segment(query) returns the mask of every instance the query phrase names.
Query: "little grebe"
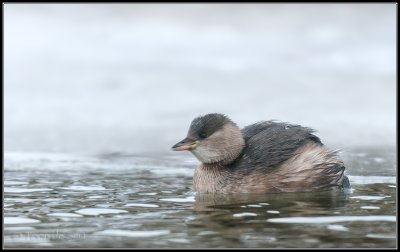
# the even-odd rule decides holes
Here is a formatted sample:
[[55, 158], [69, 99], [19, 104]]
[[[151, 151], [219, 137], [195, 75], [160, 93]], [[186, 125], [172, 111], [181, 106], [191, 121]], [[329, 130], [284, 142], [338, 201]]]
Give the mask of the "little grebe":
[[222, 114], [213, 113], [198, 117], [192, 121], [186, 138], [174, 145], [172, 149], [176, 151], [188, 150], [192, 152], [201, 163], [195, 170], [193, 179], [194, 191], [202, 193], [249, 193], [304, 192], [327, 190], [337, 188], [349, 188], [350, 184], [344, 173], [345, 168], [336, 151], [330, 151], [323, 145], [318, 137], [312, 134], [315, 130], [297, 125], [271, 121], [259, 122], [248, 126], [240, 130], [238, 126], [226, 116]]

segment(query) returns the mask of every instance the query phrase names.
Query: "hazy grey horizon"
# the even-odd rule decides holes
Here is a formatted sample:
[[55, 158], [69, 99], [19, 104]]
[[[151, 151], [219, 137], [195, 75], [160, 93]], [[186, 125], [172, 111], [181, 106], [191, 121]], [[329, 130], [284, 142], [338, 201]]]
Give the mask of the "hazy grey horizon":
[[185, 136], [191, 120], [198, 115], [213, 112], [225, 113], [242, 127], [257, 121], [275, 119], [315, 128], [324, 143], [335, 148], [372, 147], [396, 147], [396, 4], [68, 4], [4, 4], [4, 113], [4, 146], [6, 152], [71, 152], [98, 153], [109, 152], [142, 153], [168, 153], [172, 145]]

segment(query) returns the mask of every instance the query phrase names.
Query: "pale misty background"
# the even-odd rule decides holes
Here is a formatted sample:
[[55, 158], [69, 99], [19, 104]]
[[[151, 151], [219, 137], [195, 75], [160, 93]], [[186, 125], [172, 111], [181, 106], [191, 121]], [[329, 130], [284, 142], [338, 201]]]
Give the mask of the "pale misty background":
[[6, 152], [58, 152], [91, 153], [121, 152], [126, 153], [171, 153], [170, 147], [185, 136], [191, 120], [198, 115], [213, 112], [227, 113], [240, 127], [262, 120], [276, 119], [315, 128], [324, 143], [334, 148], [381, 147], [396, 148], [396, 4], [31, 4], [4, 4], [4, 146]]

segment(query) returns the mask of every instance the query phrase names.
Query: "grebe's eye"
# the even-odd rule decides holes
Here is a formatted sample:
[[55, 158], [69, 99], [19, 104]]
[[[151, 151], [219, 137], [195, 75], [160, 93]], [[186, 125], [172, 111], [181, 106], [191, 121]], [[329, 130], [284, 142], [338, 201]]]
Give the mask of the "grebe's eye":
[[205, 139], [207, 137], [206, 134], [202, 133], [199, 135], [200, 139]]

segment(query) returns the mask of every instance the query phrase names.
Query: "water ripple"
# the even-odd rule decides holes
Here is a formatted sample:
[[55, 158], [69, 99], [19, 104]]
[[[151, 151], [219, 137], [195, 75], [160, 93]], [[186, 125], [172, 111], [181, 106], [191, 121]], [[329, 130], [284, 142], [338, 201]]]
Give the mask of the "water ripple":
[[168, 230], [162, 230], [142, 231], [135, 231], [125, 230], [109, 229], [111, 230], [106, 230], [94, 233], [96, 234], [95, 235], [115, 236], [137, 237], [152, 237], [164, 235], [168, 234], [171, 232]]
[[39, 223], [40, 221], [35, 219], [22, 217], [4, 217], [4, 224], [24, 224], [35, 223]]
[[362, 221], [377, 221], [396, 222], [396, 216], [327, 216], [325, 217], [297, 217], [275, 218], [269, 219], [266, 221], [270, 222], [279, 223], [324, 223], [341, 222]]
[[99, 208], [85, 208], [83, 209], [82, 209], [75, 211], [76, 213], [86, 215], [96, 215], [109, 214], [113, 214], [126, 213], [129, 211], [117, 209]]

